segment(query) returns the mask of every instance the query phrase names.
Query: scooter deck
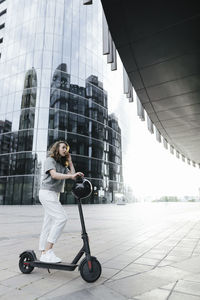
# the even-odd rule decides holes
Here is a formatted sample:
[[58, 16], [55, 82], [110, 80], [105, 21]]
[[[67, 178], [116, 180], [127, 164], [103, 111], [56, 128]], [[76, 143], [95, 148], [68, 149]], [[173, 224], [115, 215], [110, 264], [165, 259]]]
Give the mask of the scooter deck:
[[64, 263], [52, 263], [44, 262], [37, 260], [30, 262], [29, 264], [34, 267], [43, 268], [51, 269], [66, 270], [71, 271], [75, 270], [75, 268], [79, 265], [75, 264], [71, 264], [63, 262]]

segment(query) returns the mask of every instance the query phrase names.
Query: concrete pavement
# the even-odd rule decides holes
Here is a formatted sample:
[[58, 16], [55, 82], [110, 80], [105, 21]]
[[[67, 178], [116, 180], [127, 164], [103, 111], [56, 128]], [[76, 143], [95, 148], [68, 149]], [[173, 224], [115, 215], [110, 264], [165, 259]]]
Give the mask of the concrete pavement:
[[[31, 274], [26, 275], [21, 273], [18, 268], [19, 254], [25, 249], [34, 249], [39, 258], [38, 242], [43, 216], [43, 210], [41, 206], [0, 206], [0, 299], [17, 299], [34, 300], [38, 299], [97, 300], [137, 300], [162, 300], [166, 299], [175, 300], [195, 300], [200, 299], [200, 203], [149, 203], [142, 204], [136, 203], [123, 206], [113, 204], [109, 205], [83, 205], [87, 231], [89, 235], [92, 255], [96, 256], [102, 265], [102, 275], [96, 283], [87, 283], [82, 280], [78, 271], [70, 272], [52, 270], [50, 274], [44, 269], [35, 268]], [[76, 205], [64, 206], [68, 216], [68, 222], [62, 235], [55, 247], [55, 253], [66, 261], [70, 262], [83, 244], [80, 235], [80, 226], [78, 214], [78, 209]]]

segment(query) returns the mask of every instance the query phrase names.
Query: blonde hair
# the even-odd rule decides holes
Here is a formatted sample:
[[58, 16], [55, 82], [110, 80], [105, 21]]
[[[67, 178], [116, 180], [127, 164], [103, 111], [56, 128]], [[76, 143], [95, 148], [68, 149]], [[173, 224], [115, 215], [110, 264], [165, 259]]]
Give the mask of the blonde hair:
[[59, 154], [59, 147], [61, 143], [64, 143], [67, 147], [67, 153], [68, 155], [69, 151], [70, 148], [67, 142], [65, 141], [60, 140], [56, 142], [50, 147], [48, 155], [53, 158], [58, 162], [64, 166], [68, 166], [68, 158], [67, 156], [63, 157]]

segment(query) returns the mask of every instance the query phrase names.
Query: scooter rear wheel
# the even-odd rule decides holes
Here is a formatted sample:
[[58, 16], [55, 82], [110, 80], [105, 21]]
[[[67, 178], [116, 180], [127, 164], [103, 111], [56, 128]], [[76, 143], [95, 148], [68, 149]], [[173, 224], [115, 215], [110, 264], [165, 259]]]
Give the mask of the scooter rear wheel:
[[34, 261], [34, 258], [32, 254], [28, 252], [25, 253], [21, 255], [23, 256], [20, 257], [19, 264], [20, 271], [25, 274], [28, 274], [32, 272], [34, 268], [33, 266], [30, 266], [29, 262], [32, 261]]
[[90, 271], [89, 268], [88, 262], [86, 258], [84, 258], [80, 264], [79, 268], [80, 272], [81, 275], [83, 279], [87, 282], [94, 282], [100, 277], [102, 269], [101, 270], [101, 265], [97, 259], [93, 257], [91, 259], [92, 268]]

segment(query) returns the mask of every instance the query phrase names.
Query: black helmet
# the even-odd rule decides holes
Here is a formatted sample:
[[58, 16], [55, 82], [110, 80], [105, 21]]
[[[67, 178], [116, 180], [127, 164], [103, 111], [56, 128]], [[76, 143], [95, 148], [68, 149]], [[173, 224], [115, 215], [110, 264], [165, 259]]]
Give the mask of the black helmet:
[[91, 195], [92, 191], [93, 190], [92, 185], [90, 181], [84, 178], [80, 177], [79, 176], [76, 180], [72, 189], [72, 192], [76, 198], [85, 198]]

